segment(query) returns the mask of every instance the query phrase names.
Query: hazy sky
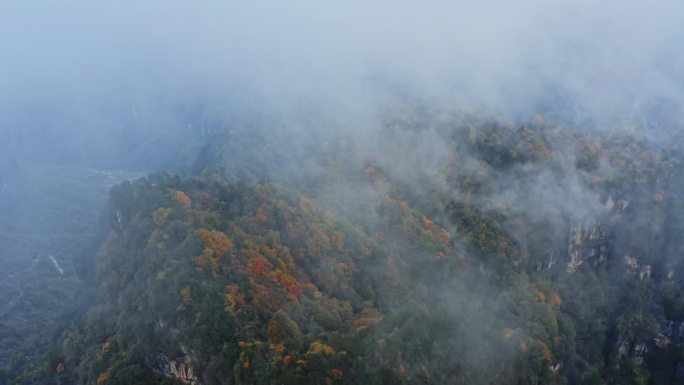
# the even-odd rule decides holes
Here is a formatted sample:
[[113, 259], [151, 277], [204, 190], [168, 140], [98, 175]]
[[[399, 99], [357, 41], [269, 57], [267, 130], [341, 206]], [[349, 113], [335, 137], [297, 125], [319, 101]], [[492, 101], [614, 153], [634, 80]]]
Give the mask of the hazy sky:
[[484, 105], [516, 119], [540, 112], [576, 121], [606, 124], [629, 118], [642, 123], [655, 134], [674, 129], [684, 100], [684, 3], [680, 1], [590, 0], [456, 1], [221, 1], [64, 1], [34, 0], [0, 2], [0, 126], [7, 143], [63, 143], [81, 148], [120, 132], [168, 129], [172, 133], [189, 124], [179, 117], [178, 108], [196, 100], [209, 100], [259, 111], [290, 111], [304, 101], [312, 101], [326, 108], [362, 108], [370, 101], [389, 95], [429, 97], [458, 105]]

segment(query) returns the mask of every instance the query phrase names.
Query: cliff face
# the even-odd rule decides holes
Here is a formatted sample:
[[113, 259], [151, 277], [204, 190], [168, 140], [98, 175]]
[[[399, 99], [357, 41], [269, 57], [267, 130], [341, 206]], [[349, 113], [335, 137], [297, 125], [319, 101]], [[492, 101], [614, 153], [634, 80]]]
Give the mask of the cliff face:
[[179, 356], [173, 359], [169, 359], [164, 353], [160, 353], [152, 358], [146, 356], [146, 364], [153, 372], [176, 380], [183, 384], [194, 385], [201, 385], [201, 384], [195, 374], [192, 365], [192, 356], [183, 345], [179, 347]]
[[569, 258], [566, 270], [569, 274], [577, 271], [577, 268], [585, 262], [591, 263], [595, 266], [605, 262], [608, 258], [606, 237], [604, 228], [600, 225], [572, 224], [570, 230], [567, 253]]

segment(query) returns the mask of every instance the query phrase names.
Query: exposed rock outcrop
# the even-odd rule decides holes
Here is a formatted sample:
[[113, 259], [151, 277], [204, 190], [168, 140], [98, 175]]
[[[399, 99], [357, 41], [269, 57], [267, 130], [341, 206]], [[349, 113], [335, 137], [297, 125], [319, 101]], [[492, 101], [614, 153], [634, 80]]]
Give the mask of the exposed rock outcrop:
[[565, 270], [569, 273], [573, 273], [586, 261], [591, 261], [596, 265], [602, 263], [607, 260], [607, 248], [605, 232], [603, 228], [600, 224], [593, 225], [583, 224], [572, 224], [570, 230], [568, 242], [568, 253], [569, 261]]
[[154, 372], [170, 377], [174, 378], [185, 384], [192, 385], [201, 385], [197, 377], [191, 364], [191, 359], [185, 347], [181, 346], [181, 355], [174, 359], [169, 359], [164, 353], [159, 353], [154, 360], [148, 360], [148, 364]]
[[627, 266], [629, 271], [639, 276], [639, 280], [650, 279], [653, 269], [651, 264], [639, 264], [639, 258], [635, 256], [625, 256], [624, 261]]

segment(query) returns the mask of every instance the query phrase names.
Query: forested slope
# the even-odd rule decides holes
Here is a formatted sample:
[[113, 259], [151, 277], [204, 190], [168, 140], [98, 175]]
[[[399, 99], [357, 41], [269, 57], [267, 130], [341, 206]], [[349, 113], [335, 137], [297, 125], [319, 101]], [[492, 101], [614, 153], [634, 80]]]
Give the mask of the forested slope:
[[389, 113], [376, 137], [333, 135], [314, 150], [298, 172], [276, 166], [279, 158], [296, 164], [301, 156], [286, 158], [288, 148], [255, 141], [254, 154], [268, 153], [267, 167], [257, 167], [249, 181], [235, 180], [231, 139], [217, 134], [209, 156], [194, 165], [205, 172], [195, 176], [154, 175], [114, 187], [105, 214], [109, 229], [91, 263], [94, 276], [89, 285], [91, 307], [71, 323], [48, 356], [18, 378], [15, 383], [104, 384], [303, 384], [659, 384], [682, 383], [681, 343], [684, 315], [682, 288], [681, 150], [675, 146], [657, 148], [624, 130], [580, 134], [537, 117], [524, 125], [428, 109], [408, 109]]

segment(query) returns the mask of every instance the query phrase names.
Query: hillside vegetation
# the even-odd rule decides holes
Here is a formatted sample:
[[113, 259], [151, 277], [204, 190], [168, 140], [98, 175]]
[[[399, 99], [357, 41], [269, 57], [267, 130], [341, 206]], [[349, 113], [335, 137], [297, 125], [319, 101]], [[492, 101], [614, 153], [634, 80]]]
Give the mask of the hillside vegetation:
[[677, 147], [655, 148], [622, 129], [610, 134], [579, 134], [538, 117], [523, 125], [423, 109], [390, 113], [376, 139], [335, 134], [311, 152], [299, 172], [283, 171], [277, 161], [296, 162], [289, 149], [254, 140], [254, 178], [236, 180], [230, 138], [218, 135], [193, 168], [204, 170], [196, 175], [157, 174], [114, 186], [104, 215], [108, 230], [100, 239], [97, 255], [84, 262], [89, 295], [81, 315], [73, 317], [50, 351], [11, 383], [74, 384], [654, 384], [684, 383], [682, 356], [684, 310], [682, 253], [681, 150]]

